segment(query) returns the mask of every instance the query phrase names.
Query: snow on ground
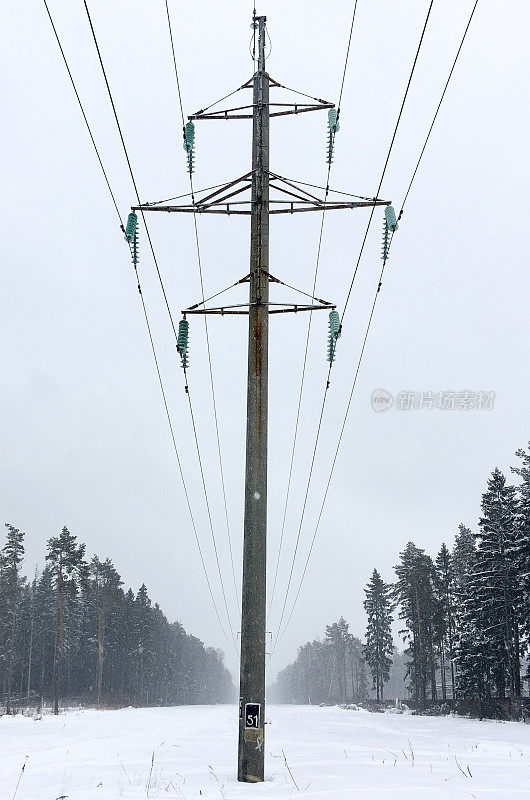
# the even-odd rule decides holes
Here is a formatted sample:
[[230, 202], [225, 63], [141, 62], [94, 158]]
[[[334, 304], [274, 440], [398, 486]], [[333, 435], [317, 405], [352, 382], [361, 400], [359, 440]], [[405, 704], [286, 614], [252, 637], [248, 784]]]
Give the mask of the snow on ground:
[[270, 706], [267, 712], [266, 781], [259, 785], [239, 784], [236, 779], [237, 713], [235, 706], [201, 706], [193, 707], [73, 711], [36, 720], [17, 716], [0, 718], [0, 800], [105, 800], [143, 798], [163, 798], [233, 800], [335, 799], [448, 800], [458, 799], [499, 800], [530, 798], [530, 725], [441, 717], [383, 714], [333, 708], [289, 706]]

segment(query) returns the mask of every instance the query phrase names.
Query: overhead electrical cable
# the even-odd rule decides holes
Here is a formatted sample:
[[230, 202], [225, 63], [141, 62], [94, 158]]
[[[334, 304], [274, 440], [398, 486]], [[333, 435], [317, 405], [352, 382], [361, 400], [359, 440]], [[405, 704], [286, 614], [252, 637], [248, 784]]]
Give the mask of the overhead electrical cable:
[[[191, 197], [193, 193], [191, 192], [187, 192], [182, 194], [162, 200], [148, 202], [144, 202], [143, 206], [154, 206], [163, 204], [175, 200], [181, 199], [185, 197]], [[226, 182], [224, 182], [219, 184], [206, 187], [200, 190], [202, 192], [206, 192], [217, 188], [226, 186]]]
[[[353, 397], [362, 360], [373, 317], [378, 296], [381, 286], [386, 264], [385, 260], [381, 270], [365, 333], [361, 350], [354, 375], [353, 381], [337, 444], [319, 513], [316, 525], [302, 575], [289, 616], [283, 630], [276, 641], [282, 638], [286, 631], [292, 618], [300, 593], [322, 517], [336, 463]], [[475, 0], [454, 60], [432, 121], [401, 205], [398, 219], [400, 219], [409, 194], [435, 123], [465, 40], [479, 0]], [[390, 240], [391, 246], [393, 234]]]
[[415, 179], [418, 170], [435, 123], [443, 101], [466, 37], [479, 0], [475, 0], [472, 10], [465, 29], [448, 77], [442, 93], [432, 121], [415, 167], [403, 201], [401, 205], [398, 217], [398, 221], [400, 220], [413, 183]]
[[337, 110], [340, 115], [340, 110], [344, 87], [351, 44], [356, 12], [357, 6], [357, 0], [355, 2], [352, 16], [352, 20], [350, 29], [345, 61], [342, 78], [341, 85], [339, 93], [339, 98], [337, 106]]
[[[377, 190], [374, 196], [378, 198], [390, 157], [405, 104], [423, 41], [434, 0], [431, 0], [429, 6], [416, 51], [398, 116], [390, 144]], [[343, 321], [351, 294], [358, 270], [364, 248], [375, 210], [375, 206], [372, 206], [357, 262], [347, 296], [342, 315]], [[273, 646], [272, 652], [273, 652], [279, 640], [280, 636], [284, 636], [281, 630], [281, 620], [278, 626], [276, 639]], [[324, 392], [324, 405], [328, 387], [327, 382]], [[373, 308], [375, 308], [375, 299], [370, 318], [370, 325], [373, 312]], [[366, 337], [362, 347], [361, 353], [364, 352]], [[306, 494], [309, 490], [310, 474]], [[296, 599], [299, 595], [300, 585], [296, 595]], [[376, 299], [379, 289], [380, 283], [376, 293]], [[292, 611], [288, 618], [292, 618]], [[318, 438], [319, 432], [317, 432], [317, 440]]]
[[[220, 438], [217, 409], [209, 335], [206, 315], [204, 315], [204, 322], [207, 350], [214, 417], [220, 474], [225, 516], [226, 527], [234, 589], [238, 611], [241, 613], [239, 594], [237, 590], [237, 585], [230, 528], [223, 463]], [[202, 301], [203, 305], [206, 301], [205, 296], [200, 246], [199, 239], [196, 212], [194, 211], [193, 215], [197, 256], [199, 271]], [[190, 174], [190, 182], [193, 188], [192, 178]]]
[[356, 384], [358, 375], [374, 313], [376, 304], [382, 281], [386, 264], [386, 259], [380, 272], [378, 284], [372, 305], [371, 310], [354, 376], [353, 384], [350, 393], [335, 452], [322, 503], [319, 512], [309, 551], [304, 566], [302, 574], [288, 618], [283, 629], [278, 628], [278, 634], [272, 652], [274, 652], [276, 646], [284, 635], [291, 621], [301, 590], [319, 527], [323, 511], [343, 436], [346, 423]]
[[47, 13], [56, 39], [67, 71], [71, 83], [91, 140], [99, 163], [120, 223], [120, 226], [123, 231], [123, 221], [113, 192], [99, 152], [80, 97], [75, 83], [63, 48], [46, 0], [43, 0], [45, 8]]
[[134, 265], [135, 272], [138, 283], [138, 290], [140, 295], [151, 347], [164, 404], [174, 450], [184, 490], [186, 501], [203, 570], [216, 616], [223, 634], [228, 642], [235, 645], [234, 636], [232, 631], [232, 640], [230, 640], [226, 632], [219, 613], [208, 574], [197, 530], [195, 519], [193, 514], [180, 459], [178, 451], [172, 422], [170, 414], [155, 347], [150, 324], [138, 274], [137, 266]]
[[[84, 0], [84, 4], [93, 38], [115, 119], [127, 163], [139, 206], [141, 206], [141, 201], [121, 127], [109, 82], [107, 76], [92, 20], [86, 0]], [[235, 642], [231, 622], [217, 550], [214, 532], [210, 512], [198, 440], [195, 435], [196, 448], [201, 473], [208, 514], [210, 521], [211, 532], [218, 570], [225, 608], [234, 646]], [[174, 336], [176, 342], [178, 337], [162, 277], [143, 210], [140, 209], [145, 228], [166, 306]], [[191, 399], [188, 391], [189, 406], [191, 410]], [[195, 422], [192, 414], [192, 419], [195, 433]]]
[[[302, 399], [304, 387], [312, 319], [312, 310], [309, 315], [297, 410], [291, 453], [286, 495], [284, 506], [281, 531], [270, 602], [269, 603], [269, 616], [272, 608], [276, 588], [285, 529], [288, 505], [290, 493], [299, 425]], [[330, 364], [317, 430], [316, 438], [303, 505], [294, 551], [291, 564], [289, 577], [278, 630], [283, 619], [297, 554], [313, 469], [330, 379], [331, 363]], [[357, 6], [357, 0], [355, 0], [354, 5], [339, 95], [337, 111], [337, 120], [339, 115], [348, 63]], [[312, 295], [315, 295], [320, 259], [325, 218], [325, 208], [322, 212], [313, 284]], [[332, 160], [329, 157], [327, 173], [324, 202], [326, 202], [330, 190], [329, 183]]]
[[[197, 528], [191, 505], [177, 446], [172, 422], [153, 338], [151, 327], [136, 264], [134, 264], [134, 268], [145, 321], [163, 401], [175, 455], [177, 462], [192, 526], [201, 562], [213, 607], [223, 634], [228, 642], [230, 642], [222, 623], [212, 589], [198, 535]], [[46, 0], [43, 0], [53, 30], [71, 82], [95, 151], [111, 196], [120, 224], [121, 229], [124, 230], [123, 222], [108, 178], [87, 118], [57, 31]]]
[[[398, 116], [377, 189], [374, 196], [378, 198], [385, 175], [405, 105], [424, 37], [427, 26], [433, 5], [434, 0], [430, 0], [429, 6], [414, 59]], [[371, 210], [355, 268], [346, 299], [341, 317], [343, 320], [345, 315], [364, 249], [376, 207], [374, 205]]]
[[206, 486], [205, 476], [203, 466], [199, 445], [197, 431], [191, 398], [186, 370], [184, 370], [186, 381], [186, 394], [188, 398], [191, 419], [196, 447], [199, 463], [209, 522], [215, 557], [221, 584], [221, 588], [230, 630], [233, 642], [237, 652], [237, 647], [231, 621], [224, 584], [220, 563], [216, 540], [214, 532], [213, 524]]
[[[287, 486], [283, 512], [282, 524], [279, 543], [268, 613], [270, 617], [274, 599], [285, 532], [288, 505], [290, 493], [298, 434], [307, 361], [313, 311], [309, 311], [309, 315], [300, 384], [293, 440], [291, 452]], [[325, 210], [323, 210], [321, 218], [314, 275], [313, 280], [312, 295], [315, 295], [319, 267], [325, 216]], [[327, 173], [327, 184], [324, 203], [327, 199], [329, 188], [329, 177], [331, 165], [329, 163]], [[295, 545], [293, 560], [296, 556], [299, 540], [300, 530]], [[323, 402], [320, 419], [321, 421], [324, 406]], [[291, 578], [289, 578], [288, 592]]]
[[[221, 484], [225, 516], [225, 520], [235, 597], [239, 614], [241, 610], [236, 578], [226, 492], [226, 488], [216, 401], [215, 387], [213, 373], [209, 335], [207, 320], [205, 314], [204, 321], [212, 399]], [[179, 103], [184, 129], [185, 123], [181, 91], [176, 58], [168, 0], [166, 0], [166, 9], [177, 89]], [[196, 249], [201, 291], [202, 304], [206, 303], [204, 285], [201, 254], [196, 211], [194, 208], [193, 217]], [[192, 174], [190, 170], [189, 176], [192, 201], [194, 198], [194, 190]], [[192, 411], [192, 419], [196, 440], [198, 445], [195, 423]], [[188, 396], [191, 411], [191, 401], [188, 389]], [[223, 594], [224, 596], [224, 587], [222, 583]]]
[[177, 66], [173, 36], [171, 23], [169, 9], [168, 0], [165, 0], [166, 13], [167, 17], [170, 39], [173, 59], [175, 75], [177, 84], [178, 93], [178, 97], [182, 121], [183, 129], [185, 125], [185, 119], [181, 95], [180, 85]]
[[[92, 20], [86, 0], [84, 0], [84, 4], [94, 43], [96, 49], [114, 116], [120, 138], [138, 203], [140, 207], [141, 201], [129, 156], [120, 123], [110, 86], [107, 76]], [[144, 212], [141, 208], [140, 211], [160, 284], [168, 314], [175, 338], [177, 338], [177, 334], [174, 321], [156, 256]]]
[[[291, 179], [290, 182], [282, 176], [274, 175], [275, 178], [279, 178], [285, 182], [291, 184], [296, 188], [296, 184], [307, 186], [325, 191], [325, 187], [296, 179]], [[381, 198], [376, 198], [357, 195], [352, 193], [338, 190], [330, 187], [329, 190], [335, 194], [338, 194], [362, 200], [371, 201], [380, 199]], [[178, 198], [170, 198], [174, 200]], [[168, 201], [160, 201], [161, 203]], [[215, 186], [210, 188], [216, 188]]]

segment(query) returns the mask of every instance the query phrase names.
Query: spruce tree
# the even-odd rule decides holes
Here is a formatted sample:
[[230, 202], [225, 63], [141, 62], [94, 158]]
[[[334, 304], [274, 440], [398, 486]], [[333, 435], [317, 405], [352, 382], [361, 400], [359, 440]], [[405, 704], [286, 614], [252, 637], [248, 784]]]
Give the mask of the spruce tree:
[[[522, 449], [516, 450], [516, 455], [522, 462], [519, 466], [510, 469], [521, 478], [521, 484], [517, 487], [518, 499], [518, 523], [519, 531], [518, 535], [520, 548], [519, 563], [519, 570], [521, 586], [523, 595], [522, 614], [521, 622], [525, 639], [527, 651], [530, 646], [530, 441], [528, 445], [529, 453]], [[530, 681], [530, 661], [528, 667], [528, 678]]]
[[444, 702], [447, 698], [447, 672], [449, 672], [451, 683], [451, 696], [455, 698], [455, 681], [454, 658], [455, 639], [454, 580], [451, 553], [443, 542], [435, 561], [435, 591], [438, 607], [436, 632], [439, 650], [442, 696]]
[[388, 681], [392, 664], [393, 644], [391, 629], [392, 618], [391, 613], [392, 608], [390, 597], [391, 587], [383, 581], [378, 571], [374, 568], [370, 582], [365, 589], [366, 598], [363, 603], [368, 619], [364, 652], [366, 662], [370, 669], [377, 700], [382, 700], [384, 683]]
[[435, 648], [435, 630], [437, 606], [433, 588], [435, 573], [433, 561], [422, 549], [416, 547], [413, 542], [409, 542], [400, 556], [401, 562], [395, 568], [398, 580], [394, 588], [394, 597], [400, 605], [400, 618], [406, 622], [407, 628], [401, 632], [408, 643], [407, 653], [410, 657], [408, 668], [413, 698], [422, 707], [426, 706], [427, 688], [430, 682], [431, 698], [436, 699], [436, 670], [437, 664]]
[[451, 569], [453, 580], [455, 594], [458, 598], [458, 593], [466, 586], [469, 576], [475, 568], [476, 544], [476, 537], [469, 528], [460, 523], [458, 533], [455, 538], [455, 543], [451, 555]]
[[504, 674], [496, 670], [499, 695], [503, 696], [505, 675], [507, 677], [510, 697], [521, 698], [520, 661], [520, 630], [523, 612], [520, 574], [518, 568], [521, 562], [521, 531], [518, 522], [518, 507], [515, 488], [506, 484], [506, 479], [499, 469], [495, 469], [488, 483], [488, 489], [482, 499], [482, 514], [477, 550], [478, 568], [474, 583], [482, 612], [479, 619], [491, 645], [492, 657], [502, 656]]
[[347, 658], [351, 643], [351, 636], [349, 633], [349, 625], [341, 615], [339, 622], [326, 626], [326, 639], [329, 643], [333, 652], [334, 660], [335, 674], [337, 678], [339, 691], [339, 698], [341, 703], [345, 703], [347, 699], [347, 687], [348, 677], [347, 666], [348, 662]]

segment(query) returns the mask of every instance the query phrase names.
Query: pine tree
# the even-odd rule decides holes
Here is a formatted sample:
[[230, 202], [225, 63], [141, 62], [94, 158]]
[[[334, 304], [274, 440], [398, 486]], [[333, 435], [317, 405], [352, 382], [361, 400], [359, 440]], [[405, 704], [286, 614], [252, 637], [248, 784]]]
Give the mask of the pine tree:
[[103, 563], [98, 557], [94, 556], [90, 564], [91, 576], [91, 590], [93, 595], [97, 617], [98, 631], [97, 638], [98, 648], [96, 682], [97, 705], [101, 705], [103, 670], [105, 648], [106, 628], [109, 615], [122, 601], [123, 593], [121, 589], [122, 581], [111, 560], [107, 558]]
[[393, 642], [391, 630], [392, 619], [391, 612], [392, 608], [390, 598], [391, 586], [384, 583], [378, 571], [374, 569], [370, 581], [365, 590], [366, 598], [363, 604], [367, 614], [368, 620], [364, 650], [365, 659], [370, 669], [373, 681], [373, 687], [376, 691], [376, 697], [378, 701], [383, 699], [383, 690], [384, 684], [389, 678], [393, 652]]
[[45, 559], [50, 563], [52, 584], [56, 592], [58, 609], [56, 627], [54, 663], [54, 714], [58, 714], [61, 674], [64, 665], [65, 639], [65, 618], [69, 617], [79, 586], [79, 582], [86, 573], [84, 560], [85, 544], [77, 545], [75, 536], [70, 533], [67, 528], [63, 527], [60, 536], [48, 539], [48, 552]]
[[167, 704], [213, 702], [225, 702], [233, 699], [233, 685], [221, 652], [207, 647], [198, 638], [188, 635], [179, 623], [170, 624], [159, 606], [151, 603], [144, 584], [136, 595], [130, 589], [124, 596], [120, 577], [111, 561], [94, 558], [90, 568], [84, 560], [85, 547], [65, 528], [58, 537], [49, 540], [45, 567], [30, 585], [20, 575], [23, 534], [8, 525], [8, 544], [0, 550], [0, 671], [8, 710], [14, 706], [15, 697], [38, 698], [43, 703], [51, 699], [58, 712], [59, 697], [89, 703], [97, 698], [99, 702]]
[[25, 534], [6, 522], [7, 534], [7, 539], [6, 543], [0, 552], [0, 596], [3, 607], [2, 619], [4, 630], [4, 694], [7, 714], [11, 712], [11, 698], [18, 616], [22, 585], [21, 574], [21, 566], [24, 555], [24, 540]]
[[34, 666], [32, 669], [35, 694], [42, 700], [53, 693], [53, 675], [56, 652], [56, 632], [58, 612], [57, 599], [57, 593], [54, 588], [53, 584], [51, 567], [45, 566], [37, 582], [35, 597], [35, 624]]
[[26, 705], [29, 706], [31, 693], [34, 639], [35, 627], [36, 601], [36, 597], [38, 578], [38, 572], [36, 567], [33, 581], [28, 585], [27, 606], [27, 611], [26, 615], [27, 621], [27, 662], [23, 662], [20, 667], [21, 671], [27, 665], [26, 690]]

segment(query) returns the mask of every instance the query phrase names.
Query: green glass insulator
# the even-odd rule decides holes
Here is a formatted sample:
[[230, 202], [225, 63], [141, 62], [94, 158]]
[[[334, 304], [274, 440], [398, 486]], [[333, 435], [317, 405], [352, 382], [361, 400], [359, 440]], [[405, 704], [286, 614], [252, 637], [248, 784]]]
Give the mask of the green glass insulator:
[[193, 122], [189, 121], [185, 126], [184, 131], [184, 136], [185, 142], [189, 145], [187, 146], [193, 145], [194, 141], [195, 134], [195, 130]]
[[184, 319], [179, 321], [179, 324], [177, 340], [177, 351], [181, 357], [181, 366], [186, 370], [188, 366], [188, 343], [189, 323]]
[[137, 216], [135, 212], [130, 212], [128, 216], [127, 223], [125, 231], [125, 239], [128, 243], [132, 243], [136, 234], [137, 230]]
[[339, 315], [336, 310], [332, 310], [329, 315], [329, 330], [328, 343], [327, 360], [331, 363], [333, 363], [335, 359], [336, 344], [341, 335], [341, 327]]
[[389, 229], [392, 233], [396, 231], [398, 227], [398, 224], [394, 208], [390, 205], [385, 208], [385, 218]]
[[386, 217], [383, 224], [383, 233], [382, 246], [381, 257], [384, 262], [388, 261], [390, 243], [389, 228]]
[[332, 310], [329, 315], [329, 323], [330, 335], [337, 339], [341, 336], [341, 330], [339, 314], [336, 310]]
[[334, 133], [338, 132], [340, 128], [338, 121], [338, 113], [337, 109], [333, 108], [328, 110], [328, 123], [330, 130]]

